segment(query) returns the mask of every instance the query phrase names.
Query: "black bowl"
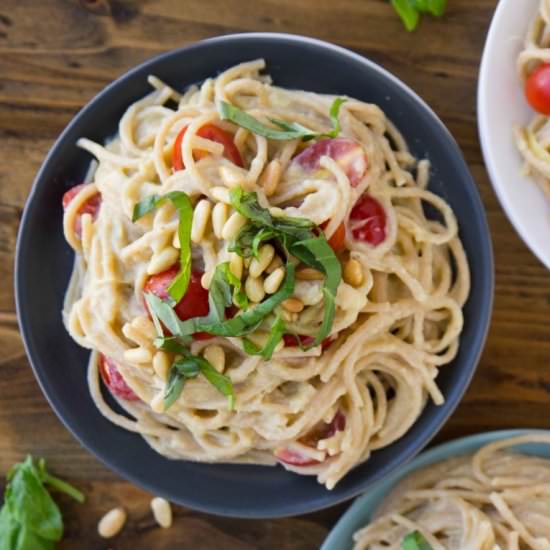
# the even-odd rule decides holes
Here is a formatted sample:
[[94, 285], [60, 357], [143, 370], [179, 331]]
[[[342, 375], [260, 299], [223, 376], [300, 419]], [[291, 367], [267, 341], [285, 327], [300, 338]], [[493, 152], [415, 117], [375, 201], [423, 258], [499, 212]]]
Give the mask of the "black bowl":
[[[438, 118], [421, 99], [391, 74], [359, 55], [327, 43], [303, 37], [279, 34], [256, 33], [217, 37], [154, 58], [127, 73], [106, 88], [77, 115], [55, 143], [37, 177], [26, 206], [18, 238], [16, 266], [16, 298], [20, 327], [33, 370], [48, 400], [65, 425], [83, 445], [116, 472], [156, 494], [198, 510], [223, 515], [256, 518], [300, 514], [327, 507], [354, 496], [416, 455], [430, 440], [454, 410], [474, 373], [489, 325], [493, 293], [493, 259], [488, 227], [480, 198], [457, 144]], [[128, 105], [149, 92], [146, 77], [152, 73], [179, 89], [213, 75], [234, 64], [263, 56], [276, 85], [331, 94], [344, 94], [378, 104], [403, 133], [416, 157], [429, 158], [433, 166], [430, 188], [450, 203], [460, 223], [460, 233], [472, 268], [472, 292], [464, 310], [465, 324], [459, 353], [453, 363], [441, 370], [438, 381], [447, 401], [440, 407], [429, 404], [409, 432], [393, 445], [375, 452], [367, 462], [353, 470], [330, 492], [312, 478], [295, 475], [281, 468], [244, 465], [211, 465], [169, 460], [152, 451], [141, 437], [116, 427], [100, 415], [89, 396], [85, 373], [88, 353], [71, 340], [63, 327], [60, 314], [74, 254], [63, 239], [61, 197], [68, 188], [84, 178], [91, 156], [76, 147], [76, 140], [83, 136], [101, 142], [116, 132], [119, 119]]]

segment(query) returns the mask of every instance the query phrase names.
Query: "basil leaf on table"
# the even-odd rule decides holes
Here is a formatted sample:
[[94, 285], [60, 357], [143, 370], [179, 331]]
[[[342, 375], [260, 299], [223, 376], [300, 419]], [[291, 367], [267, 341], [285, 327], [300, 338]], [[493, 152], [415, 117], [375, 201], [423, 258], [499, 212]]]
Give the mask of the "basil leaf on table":
[[340, 126], [338, 118], [340, 107], [347, 100], [343, 98], [336, 98], [331, 105], [329, 112], [329, 117], [333, 126], [332, 130], [326, 133], [317, 132], [306, 127], [296, 122], [287, 122], [283, 120], [275, 119], [270, 119], [271, 123], [277, 126], [279, 129], [274, 128], [263, 123], [251, 115], [235, 106], [223, 101], [220, 102], [218, 108], [221, 120], [229, 120], [239, 126], [248, 130], [257, 135], [270, 139], [280, 141], [298, 139], [306, 141], [317, 138], [324, 137], [336, 137], [340, 131]]
[[419, 531], [415, 530], [404, 537], [401, 543], [402, 550], [433, 550], [431, 545], [427, 541], [423, 535]]
[[75, 498], [78, 502], [83, 502], [84, 498], [82, 493], [64, 481], [51, 475], [46, 469], [45, 461], [41, 459], [37, 466], [29, 455], [24, 462], [14, 465], [7, 475], [7, 484], [5, 492], [5, 501], [0, 513], [0, 550], [49, 550], [54, 548], [54, 543], [60, 540], [63, 534], [63, 523], [60, 511], [44, 484], [48, 485]]
[[182, 299], [186, 292], [188, 287], [191, 274], [191, 230], [193, 214], [193, 208], [190, 199], [186, 193], [179, 191], [173, 191], [161, 196], [155, 195], [147, 197], [134, 206], [132, 221], [136, 221], [159, 206], [166, 201], [170, 200], [178, 211], [179, 215], [178, 234], [180, 245], [180, 268], [177, 275], [167, 288], [168, 292], [172, 300], [176, 303]]
[[391, 0], [391, 4], [400, 17], [404, 25], [408, 31], [412, 31], [417, 27], [421, 13], [428, 13], [434, 16], [439, 17], [444, 14], [447, 4], [447, 0]]

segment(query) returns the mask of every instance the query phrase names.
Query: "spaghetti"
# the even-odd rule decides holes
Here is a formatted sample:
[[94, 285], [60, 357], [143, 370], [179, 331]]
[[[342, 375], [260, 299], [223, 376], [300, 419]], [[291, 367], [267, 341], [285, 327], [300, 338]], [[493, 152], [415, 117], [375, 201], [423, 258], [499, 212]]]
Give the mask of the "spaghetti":
[[[97, 158], [87, 183], [69, 191], [65, 198], [64, 231], [77, 256], [64, 306], [64, 324], [76, 342], [92, 351], [88, 374], [91, 394], [101, 414], [125, 429], [140, 433], [155, 450], [170, 458], [209, 462], [280, 463], [296, 473], [314, 475], [329, 489], [373, 451], [391, 444], [410, 429], [429, 399], [439, 405], [445, 400], [435, 381], [440, 368], [455, 357], [463, 324], [462, 309], [469, 292], [469, 271], [454, 215], [447, 202], [427, 190], [430, 163], [414, 159], [400, 133], [377, 106], [352, 99], [278, 88], [262, 73], [263, 59], [238, 65], [181, 94], [152, 76], [154, 92], [130, 106], [120, 121], [118, 136], [104, 146], [83, 138], [77, 143]], [[102, 397], [100, 377], [129, 416], [114, 412]], [[439, 213], [439, 221], [426, 217], [425, 205]], [[170, 302], [177, 288], [187, 288], [184, 296]], [[184, 214], [188, 197], [193, 219]], [[188, 239], [191, 256], [184, 257]]]
[[549, 434], [534, 432], [530, 434], [490, 443], [472, 455], [456, 457], [424, 468], [408, 476], [397, 485], [383, 502], [374, 519], [368, 526], [356, 532], [354, 550], [401, 549], [403, 541], [412, 532], [418, 533], [435, 550], [484, 549], [491, 550], [499, 548], [514, 550], [533, 549], [540, 550], [550, 548], [550, 460], [510, 450], [510, 447], [527, 443], [550, 443]]

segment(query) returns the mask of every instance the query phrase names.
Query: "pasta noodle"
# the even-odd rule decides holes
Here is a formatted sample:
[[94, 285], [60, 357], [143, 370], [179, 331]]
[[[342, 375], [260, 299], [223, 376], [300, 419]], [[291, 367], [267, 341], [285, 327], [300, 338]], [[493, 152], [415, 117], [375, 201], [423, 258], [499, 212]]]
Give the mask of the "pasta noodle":
[[529, 434], [487, 444], [474, 454], [452, 458], [416, 471], [397, 484], [383, 502], [371, 524], [356, 532], [354, 550], [400, 549], [404, 538], [411, 532], [419, 531], [434, 550], [474, 549], [479, 550], [505, 549], [510, 550], [536, 549], [550, 549], [550, 460], [510, 450], [512, 446], [528, 443], [550, 443], [549, 434], [533, 432]]
[[[549, 117], [538, 113], [526, 127], [516, 127], [515, 132], [517, 146], [525, 161], [525, 173], [533, 177], [547, 196], [550, 196], [550, 128]], [[518, 69], [521, 80], [524, 84], [529, 75], [539, 64], [550, 62], [550, 2], [546, 0], [541, 0], [538, 12], [529, 29], [523, 50], [518, 57]]]
[[[141, 434], [156, 451], [170, 458], [208, 462], [279, 463], [299, 474], [315, 475], [329, 490], [353, 467], [369, 458], [371, 452], [391, 444], [408, 431], [430, 399], [439, 406], [445, 400], [435, 381], [440, 368], [455, 357], [463, 324], [462, 308], [469, 294], [469, 270], [453, 212], [444, 200], [428, 191], [429, 163], [412, 157], [402, 136], [377, 106], [348, 98], [338, 108], [339, 136], [310, 142], [297, 139], [271, 140], [220, 116], [220, 102], [226, 102], [265, 124], [276, 118], [323, 135], [330, 132], [332, 96], [277, 88], [261, 72], [266, 63], [260, 60], [239, 64], [182, 94], [151, 76], [152, 93], [130, 106], [120, 121], [118, 136], [104, 146], [82, 138], [78, 143], [98, 160], [85, 184], [65, 207], [64, 236], [77, 255], [63, 311], [65, 326], [76, 342], [92, 351], [88, 374], [91, 395], [102, 414], [120, 427]], [[210, 287], [217, 267], [226, 261], [252, 304], [262, 303], [284, 285], [292, 263], [297, 268], [293, 295], [274, 310], [286, 332], [269, 359], [247, 353], [246, 346], [262, 347], [273, 331], [266, 319], [245, 337], [195, 337], [188, 347], [193, 357], [203, 357], [233, 385], [235, 409], [228, 409], [224, 395], [202, 375], [187, 380], [175, 402], [166, 409], [166, 393], [176, 357], [172, 351], [155, 347], [156, 328], [144, 305], [144, 291], [177, 265], [183, 248], [177, 208], [168, 200], [133, 223], [134, 208], [149, 197], [177, 191], [186, 193], [194, 207], [191, 237], [193, 270], [199, 272], [202, 287]], [[319, 332], [328, 297], [322, 272], [284, 256], [276, 243], [261, 245], [257, 258], [244, 258], [229, 248], [248, 222], [234, 207], [231, 197], [236, 188], [255, 196], [259, 206], [279, 220], [304, 218], [321, 227], [332, 245], [344, 272], [335, 296], [335, 315], [324, 345], [309, 345]], [[110, 389], [127, 416], [113, 411], [102, 397], [99, 373], [107, 370]], [[91, 209], [89, 201], [100, 194], [101, 208]], [[438, 215], [426, 217], [426, 206]]]

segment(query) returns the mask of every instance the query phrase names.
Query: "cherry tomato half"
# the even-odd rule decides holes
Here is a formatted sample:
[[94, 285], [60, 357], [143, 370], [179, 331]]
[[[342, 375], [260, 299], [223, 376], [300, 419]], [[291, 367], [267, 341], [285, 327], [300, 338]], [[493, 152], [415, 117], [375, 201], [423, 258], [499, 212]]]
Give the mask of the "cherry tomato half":
[[531, 72], [526, 81], [525, 86], [525, 94], [528, 101], [532, 108], [543, 115], [550, 115], [550, 63], [545, 63], [540, 65]]
[[[346, 416], [340, 411], [337, 412], [330, 423], [321, 423], [310, 433], [299, 440], [302, 443], [312, 448], [316, 448], [318, 442], [323, 439], [327, 439], [333, 436], [336, 432], [344, 430], [346, 425]], [[320, 462], [305, 455], [296, 450], [288, 448], [284, 448], [276, 450], [275, 455], [280, 461], [290, 465], [299, 466], [307, 466], [321, 463]]]
[[[91, 215], [93, 220], [96, 220], [101, 203], [101, 194], [97, 193], [90, 197], [79, 209], [75, 221], [75, 231], [77, 235], [81, 235], [81, 219], [82, 215], [87, 213]], [[68, 205], [76, 196], [80, 192], [88, 185], [83, 183], [75, 186], [66, 191], [62, 199], [62, 205], [64, 209], [67, 209]]]
[[[342, 222], [336, 229], [328, 241], [328, 243], [335, 252], [337, 252], [344, 248], [346, 233], [345, 225]], [[323, 223], [320, 227], [323, 229], [327, 226], [329, 222], [328, 221]]]
[[[223, 156], [238, 166], [243, 167], [244, 165], [239, 151], [235, 145], [231, 134], [219, 128], [212, 124], [206, 124], [199, 129], [197, 133], [200, 137], [222, 144], [224, 148]], [[187, 126], [180, 131], [175, 140], [173, 152], [173, 167], [175, 171], [182, 170], [185, 168], [181, 152], [181, 144], [187, 128]], [[207, 151], [195, 150], [193, 154], [196, 160], [208, 155]]]
[[116, 363], [110, 358], [100, 354], [99, 359], [99, 372], [104, 383], [114, 395], [123, 399], [130, 401], [135, 401], [140, 399], [127, 384], [119, 371]]
[[357, 142], [351, 139], [345, 138], [335, 138], [331, 139], [323, 139], [306, 148], [294, 158], [292, 162], [296, 163], [306, 170], [311, 171], [319, 169], [321, 157], [328, 156], [338, 163], [349, 179], [352, 187], [356, 187], [365, 175], [367, 168], [367, 157], [361, 145]]
[[365, 192], [357, 201], [350, 214], [350, 219], [352, 222], [352, 233], [354, 238], [365, 242], [373, 246], [381, 244], [386, 239], [386, 212], [380, 202], [370, 195]]
[[[208, 291], [202, 287], [201, 282], [202, 272], [196, 271], [192, 271], [188, 288], [182, 299], [175, 305], [174, 310], [181, 321], [184, 321], [193, 317], [206, 316], [209, 312], [208, 295]], [[179, 270], [179, 266], [173, 266], [167, 270], [158, 274], [150, 276], [144, 286], [144, 292], [150, 292], [162, 299], [168, 299], [168, 288], [173, 279], [177, 276]], [[193, 334], [193, 337], [198, 340], [207, 339], [213, 337], [209, 334], [201, 332]]]

